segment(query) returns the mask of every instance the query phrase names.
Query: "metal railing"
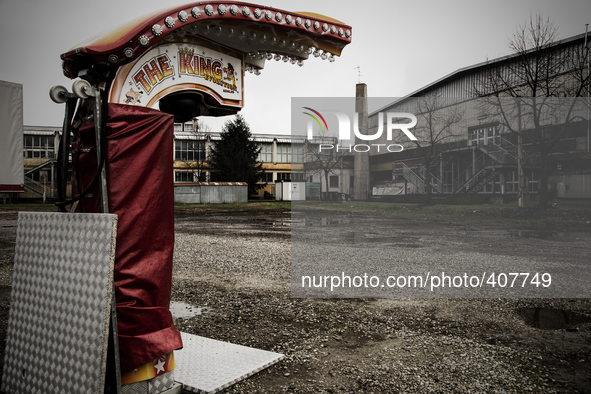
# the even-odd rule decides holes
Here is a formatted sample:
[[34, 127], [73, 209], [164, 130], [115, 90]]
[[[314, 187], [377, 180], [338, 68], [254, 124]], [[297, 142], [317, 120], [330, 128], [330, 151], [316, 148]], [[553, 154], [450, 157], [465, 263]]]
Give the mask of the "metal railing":
[[36, 181], [29, 177], [25, 176], [24, 178], [24, 182], [23, 187], [27, 190], [42, 197], [45, 196], [46, 192], [46, 186], [41, 183]]
[[[421, 194], [426, 193], [425, 187], [426, 183], [426, 178], [423, 174], [427, 171], [426, 167], [422, 165], [418, 165], [414, 167], [409, 167], [403, 162], [395, 162], [395, 172], [403, 176], [406, 180], [414, 185]], [[439, 186], [441, 182], [438, 177], [436, 177], [431, 171], [431, 190], [438, 193], [441, 193], [441, 190]], [[402, 169], [396, 169], [396, 165], [401, 165]]]
[[517, 148], [514, 144], [500, 136], [496, 136], [496, 137], [488, 139], [488, 144], [481, 144], [477, 145], [479, 149], [483, 151], [497, 162], [501, 164], [517, 164]]
[[56, 162], [56, 160], [51, 159], [42, 163], [31, 169], [25, 171], [24, 175], [26, 176], [31, 174], [44, 168], [49, 165], [55, 164]]

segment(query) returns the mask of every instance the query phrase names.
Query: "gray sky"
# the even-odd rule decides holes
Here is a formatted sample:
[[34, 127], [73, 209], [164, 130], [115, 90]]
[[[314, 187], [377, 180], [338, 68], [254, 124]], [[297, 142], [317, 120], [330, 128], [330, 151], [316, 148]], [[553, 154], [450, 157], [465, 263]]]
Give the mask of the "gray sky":
[[[550, 18], [558, 29], [560, 39], [584, 33], [586, 23], [591, 23], [591, 0], [497, 0], [493, 2], [476, 0], [428, 0], [413, 2], [367, 0], [355, 3], [347, 1], [276, 0], [270, 4], [257, 3], [293, 12], [302, 11], [316, 12], [334, 18], [352, 26], [352, 41], [333, 64], [311, 56], [303, 67], [269, 60], [260, 76], [247, 73], [245, 79], [245, 106], [242, 112], [253, 133], [289, 134], [291, 97], [350, 97], [355, 95], [355, 85], [359, 79], [357, 65], [361, 68], [360, 81], [368, 84], [368, 95], [375, 97], [401, 97], [460, 68], [509, 54], [508, 41], [519, 24], [526, 22], [532, 14], [539, 12]], [[60, 84], [70, 89], [71, 81], [62, 75], [60, 55], [87, 38], [150, 12], [191, 2], [172, 0], [161, 1], [151, 0], [0, 0], [0, 14], [3, 18], [0, 27], [0, 80], [24, 84], [24, 121], [25, 125], [58, 126], [62, 124], [64, 107], [50, 101], [48, 92], [52, 86]], [[216, 132], [227, 118], [202, 118]]]

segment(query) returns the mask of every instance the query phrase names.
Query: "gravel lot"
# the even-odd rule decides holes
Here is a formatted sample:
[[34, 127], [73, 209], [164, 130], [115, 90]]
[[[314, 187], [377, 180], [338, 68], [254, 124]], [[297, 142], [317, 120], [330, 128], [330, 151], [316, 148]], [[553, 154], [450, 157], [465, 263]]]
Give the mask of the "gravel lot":
[[[176, 236], [172, 300], [199, 307], [202, 314], [188, 318], [175, 318], [175, 326], [181, 331], [285, 354], [285, 358], [277, 364], [229, 388], [230, 393], [419, 393], [425, 392], [506, 393], [540, 392], [549, 393], [591, 393], [591, 302], [586, 299], [383, 299], [374, 298], [342, 299], [291, 298], [290, 290], [290, 257], [292, 220], [289, 212], [205, 212], [182, 210], [176, 214]], [[517, 235], [501, 225], [476, 227], [462, 223], [439, 222], [417, 219], [404, 221], [402, 230], [407, 238], [395, 246], [396, 250], [412, 255], [436, 251], [450, 254], [458, 249], [496, 259], [503, 256], [570, 263], [590, 262], [591, 240], [586, 234], [546, 239]], [[0, 343], [4, 344], [17, 213], [1, 211], [0, 219]]]

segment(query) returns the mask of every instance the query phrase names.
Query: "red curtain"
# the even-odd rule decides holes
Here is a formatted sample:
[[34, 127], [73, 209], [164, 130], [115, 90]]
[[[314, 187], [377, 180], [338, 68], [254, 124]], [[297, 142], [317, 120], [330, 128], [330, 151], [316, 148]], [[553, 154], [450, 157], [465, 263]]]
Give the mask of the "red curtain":
[[[174, 327], [169, 309], [174, 241], [173, 151], [174, 147], [173, 116], [153, 109], [119, 104], [108, 104], [106, 127], [107, 146], [106, 153], [106, 168], [109, 212], [118, 215], [118, 223], [114, 277], [116, 298], [121, 370], [127, 372], [174, 350], [182, 347], [180, 334]], [[90, 184], [97, 170], [97, 163], [93, 120], [88, 120], [79, 130], [79, 139], [73, 143], [73, 189], [75, 195]], [[91, 192], [93, 197], [82, 198], [77, 210], [81, 212], [100, 212], [98, 182]], [[78, 188], [77, 175], [80, 179], [82, 188]]]

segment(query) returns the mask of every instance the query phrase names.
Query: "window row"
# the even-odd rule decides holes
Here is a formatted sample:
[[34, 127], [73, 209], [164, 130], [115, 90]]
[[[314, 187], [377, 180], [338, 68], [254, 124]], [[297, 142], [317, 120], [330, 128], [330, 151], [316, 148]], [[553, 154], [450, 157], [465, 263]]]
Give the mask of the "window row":
[[54, 136], [47, 136], [25, 135], [24, 138], [24, 158], [55, 158], [55, 140]]
[[205, 161], [205, 142], [196, 140], [175, 140], [175, 160], [184, 161]]
[[[274, 178], [274, 172], [266, 172], [259, 174], [259, 182], [272, 183], [276, 180], [281, 181], [285, 181], [302, 182], [306, 179], [303, 173], [284, 173], [278, 172]], [[202, 172], [200, 177], [197, 172], [187, 171], [175, 171], [175, 182], [177, 183], [190, 182], [205, 181], [205, 174], [206, 173]], [[216, 173], [212, 171], [211, 175], [212, 181], [215, 180]]]
[[[303, 151], [303, 145], [299, 144], [277, 143], [276, 162], [279, 163], [302, 163], [304, 158]], [[259, 144], [260, 151], [258, 159], [261, 162], [269, 163], [274, 162], [273, 157], [273, 143], [266, 143], [264, 144]]]

